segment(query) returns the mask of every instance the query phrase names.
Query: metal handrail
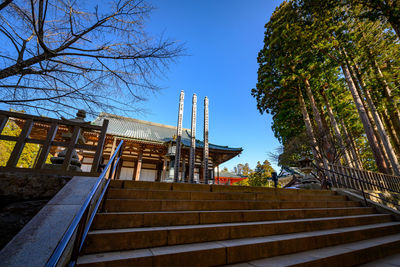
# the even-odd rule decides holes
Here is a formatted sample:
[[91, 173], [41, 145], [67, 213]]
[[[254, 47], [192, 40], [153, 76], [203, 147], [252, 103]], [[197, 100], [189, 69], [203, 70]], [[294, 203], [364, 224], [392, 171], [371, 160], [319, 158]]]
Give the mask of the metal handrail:
[[[339, 179], [331, 180], [333, 179], [329, 178], [328, 179], [333, 186], [335, 184], [340, 186], [343, 188], [347, 188], [355, 190], [361, 193], [364, 199], [365, 205], [368, 206], [366, 195], [372, 196], [376, 198], [378, 198], [386, 202], [388, 202], [396, 206], [399, 206], [399, 204], [388, 199], [383, 198], [365, 191], [364, 187], [366, 186], [364, 185], [369, 185], [374, 186], [386, 191], [395, 193], [400, 194], [400, 192], [396, 190], [389, 188], [386, 187], [378, 183], [370, 182], [366, 180], [354, 177], [334, 170], [328, 169], [323, 168], [324, 171], [327, 171], [334, 174], [335, 175], [345, 177], [353, 180], [359, 183], [359, 188], [358, 188], [354, 186], [342, 183]], [[369, 199], [372, 201], [370, 197]]]
[[[75, 266], [78, 255], [81, 250], [87, 234], [99, 207], [103, 200], [103, 198], [107, 191], [110, 182], [116, 170], [122, 155], [122, 151], [123, 139], [121, 141], [104, 169], [100, 175], [85, 201], [60, 241], [57, 246], [52, 255], [46, 264], [46, 267], [52, 267], [57, 265], [75, 232], [77, 235], [75, 239], [69, 266]], [[111, 169], [105, 185], [88, 220], [87, 219], [90, 207], [94, 197], [99, 188], [109, 169]]]

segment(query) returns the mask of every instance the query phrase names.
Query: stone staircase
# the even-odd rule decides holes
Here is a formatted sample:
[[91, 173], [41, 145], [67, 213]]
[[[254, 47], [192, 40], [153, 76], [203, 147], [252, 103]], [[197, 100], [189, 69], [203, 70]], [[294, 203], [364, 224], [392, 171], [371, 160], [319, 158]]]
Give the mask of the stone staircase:
[[361, 264], [400, 252], [400, 222], [393, 221], [390, 215], [376, 213], [373, 208], [362, 207], [360, 203], [351, 201], [331, 191], [277, 189], [254, 187], [239, 187], [233, 186], [123, 181], [116, 180], [111, 182], [103, 212], [97, 214], [78, 261], [78, 266], [217, 266], [225, 265], [240, 266], [339, 266], [351, 266]]

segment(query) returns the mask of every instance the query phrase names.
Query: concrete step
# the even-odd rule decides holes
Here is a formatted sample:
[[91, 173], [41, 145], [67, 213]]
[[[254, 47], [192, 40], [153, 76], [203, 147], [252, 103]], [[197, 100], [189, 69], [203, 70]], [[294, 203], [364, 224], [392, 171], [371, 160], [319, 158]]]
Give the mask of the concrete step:
[[182, 211], [211, 210], [239, 210], [270, 209], [308, 208], [327, 208], [350, 207], [356, 207], [360, 206], [360, 203], [355, 201], [264, 201], [214, 200], [164, 200], [136, 199], [138, 200], [128, 199], [107, 199], [105, 203], [105, 211], [110, 212], [146, 211]]
[[268, 193], [246, 192], [212, 192], [190, 191], [178, 191], [156, 190], [128, 189], [112, 188], [108, 192], [107, 199], [164, 199], [187, 200], [290, 200], [294, 201], [303, 200], [346, 200], [346, 196], [336, 195], [327, 195], [323, 194], [319, 195], [311, 194], [302, 194], [284, 193], [290, 190], [281, 190], [278, 195], [276, 192]]
[[78, 266], [158, 266], [215, 266], [243, 262], [281, 255], [322, 248], [328, 246], [332, 246], [400, 233], [400, 222], [389, 222], [383, 223], [308, 232], [260, 237], [247, 238], [181, 245], [156, 247], [145, 249], [123, 251], [91, 254], [79, 257], [78, 262]]
[[[359, 266], [362, 267], [393, 267], [395, 266], [400, 267], [400, 255], [399, 251], [397, 251], [396, 254], [388, 256], [385, 255], [384, 257], [378, 260], [373, 261]], [[400, 248], [400, 245], [397, 244], [397, 248]], [[392, 246], [391, 248], [395, 247], [396, 246]]]
[[364, 215], [336, 217], [272, 221], [249, 222], [235, 223], [213, 224], [174, 226], [164, 227], [151, 227], [120, 229], [102, 230], [96, 230], [89, 232], [85, 243], [84, 254], [145, 248], [204, 242], [264, 236], [321, 230], [370, 224], [382, 223], [391, 221], [390, 215], [374, 214], [369, 215]]
[[343, 208], [326, 208], [304, 209], [287, 209], [253, 210], [232, 210], [210, 211], [184, 211], [150, 212], [121, 212], [99, 213], [96, 216], [92, 226], [93, 230], [110, 229], [141, 227], [168, 226], [183, 225], [191, 225], [217, 223], [246, 222], [259, 221], [297, 219], [325, 217], [350, 216], [368, 214], [374, 213], [374, 209], [369, 207], [345, 207]]
[[[370, 261], [374, 261], [361, 266], [368, 267], [400, 266], [400, 254], [385, 257], [385, 256], [400, 252], [400, 234], [392, 235], [381, 237], [329, 247], [302, 252], [289, 255], [280, 256], [231, 265], [224, 265], [231, 267], [261, 267], [268, 266], [272, 267], [295, 266], [339, 266], [343, 267], [359, 265]], [[386, 258], [375, 260], [382, 257]]]
[[196, 184], [174, 183], [152, 182], [140, 181], [116, 180], [112, 180], [110, 184], [110, 188], [138, 189], [149, 190], [156, 190], [179, 191], [188, 191], [211, 192], [255, 192], [277, 194], [281, 193], [288, 194], [302, 194], [325, 195], [335, 195], [335, 192], [327, 190], [302, 190], [290, 189], [276, 188], [260, 187], [238, 186], [214, 185]]

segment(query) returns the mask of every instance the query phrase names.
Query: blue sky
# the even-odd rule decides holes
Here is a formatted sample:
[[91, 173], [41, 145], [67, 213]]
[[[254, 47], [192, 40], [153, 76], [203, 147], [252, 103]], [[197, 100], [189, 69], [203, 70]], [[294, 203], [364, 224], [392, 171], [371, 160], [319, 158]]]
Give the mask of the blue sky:
[[[257, 80], [257, 54], [263, 45], [264, 27], [273, 11], [283, 1], [279, 0], [213, 0], [193, 1], [171, 0], [150, 0], [149, 2], [156, 7], [146, 25], [149, 34], [155, 36], [163, 35], [171, 39], [176, 40], [185, 44], [187, 56], [180, 58], [156, 83], [165, 89], [154, 95], [149, 95], [149, 100], [142, 105], [148, 112], [136, 115], [140, 119], [147, 120], [176, 126], [177, 120], [179, 92], [184, 89], [185, 95], [183, 126], [190, 129], [191, 109], [191, 99], [194, 92], [198, 97], [198, 109], [197, 138], [202, 140], [203, 122], [203, 100], [206, 95], [209, 99], [210, 130], [209, 139], [211, 143], [244, 148], [243, 154], [222, 165], [231, 169], [238, 163], [249, 163], [253, 169], [258, 161], [262, 161], [269, 158], [268, 152], [273, 152], [280, 144], [274, 137], [271, 127], [271, 115], [260, 115], [256, 108], [256, 100], [250, 95], [250, 90], [255, 87]], [[277, 170], [277, 166], [273, 163], [273, 167]]]

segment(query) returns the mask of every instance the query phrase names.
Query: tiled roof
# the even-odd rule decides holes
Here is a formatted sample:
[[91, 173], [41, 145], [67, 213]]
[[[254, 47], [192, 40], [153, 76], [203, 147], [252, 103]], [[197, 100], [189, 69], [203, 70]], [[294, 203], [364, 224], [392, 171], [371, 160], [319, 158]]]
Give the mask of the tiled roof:
[[[116, 136], [139, 140], [162, 143], [173, 141], [173, 136], [176, 135], [176, 127], [167, 125], [140, 120], [116, 115], [103, 112], [91, 123], [95, 125], [102, 125], [104, 119], [109, 119], [109, 125], [106, 133]], [[190, 129], [183, 128], [182, 135], [182, 144], [185, 146], [190, 147]], [[229, 151], [234, 151], [241, 152], [243, 148], [233, 148], [226, 146], [222, 146], [211, 144], [210, 143], [208, 148]], [[201, 148], [203, 147], [203, 142], [196, 140], [196, 147]]]
[[230, 172], [220, 172], [219, 177], [234, 178], [247, 178], [247, 176], [238, 175], [234, 173]]

